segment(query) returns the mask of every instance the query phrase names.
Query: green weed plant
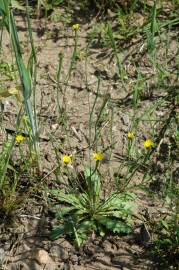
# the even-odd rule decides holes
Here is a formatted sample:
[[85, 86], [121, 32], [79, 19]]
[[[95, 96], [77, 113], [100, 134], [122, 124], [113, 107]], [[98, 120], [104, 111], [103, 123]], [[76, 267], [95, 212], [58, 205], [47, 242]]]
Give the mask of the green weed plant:
[[111, 192], [106, 198], [102, 198], [102, 182], [99, 174], [97, 170], [98, 164], [97, 160], [96, 167], [93, 171], [88, 167], [84, 172], [84, 181], [85, 187], [76, 191], [73, 190], [69, 193], [58, 190], [53, 190], [49, 191], [63, 206], [58, 205], [54, 208], [57, 218], [61, 224], [52, 230], [51, 239], [55, 240], [56, 239], [63, 235], [67, 235], [74, 239], [78, 248], [85, 242], [92, 232], [95, 232], [100, 235], [103, 236], [110, 231], [114, 233], [118, 233], [127, 234], [132, 232], [132, 202], [134, 199], [134, 195], [130, 193]]

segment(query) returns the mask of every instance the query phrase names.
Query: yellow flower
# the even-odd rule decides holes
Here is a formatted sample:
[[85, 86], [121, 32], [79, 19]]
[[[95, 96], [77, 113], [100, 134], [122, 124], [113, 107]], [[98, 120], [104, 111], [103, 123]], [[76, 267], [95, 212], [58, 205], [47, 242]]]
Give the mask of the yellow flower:
[[70, 155], [63, 155], [62, 158], [63, 163], [68, 164], [70, 164], [72, 161], [72, 159]]
[[16, 142], [22, 142], [24, 140], [24, 136], [20, 134], [16, 136]]
[[104, 157], [104, 154], [99, 152], [94, 152], [93, 154], [93, 158], [97, 161], [101, 161]]
[[134, 132], [130, 131], [128, 133], [128, 137], [129, 139], [133, 139], [135, 135]]
[[73, 25], [73, 30], [77, 31], [79, 28], [79, 24], [78, 23]]
[[144, 148], [149, 148], [153, 146], [154, 146], [154, 142], [150, 139], [148, 139], [144, 142], [143, 146], [144, 144]]

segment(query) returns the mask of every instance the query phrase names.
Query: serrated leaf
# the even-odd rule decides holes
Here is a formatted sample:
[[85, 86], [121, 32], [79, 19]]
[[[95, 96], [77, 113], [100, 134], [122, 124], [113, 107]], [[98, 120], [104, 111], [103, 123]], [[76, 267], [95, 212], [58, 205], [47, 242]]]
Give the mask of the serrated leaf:
[[102, 217], [97, 221], [104, 226], [109, 230], [114, 232], [115, 233], [124, 233], [128, 234], [132, 232], [132, 228], [128, 225], [121, 221], [117, 219], [115, 219], [108, 217]]
[[74, 206], [77, 208], [80, 207], [82, 207], [81, 203], [78, 197], [74, 194], [65, 194], [64, 192], [57, 190], [49, 190], [49, 194], [50, 193], [56, 197], [59, 201], [64, 202], [65, 202]]
[[126, 194], [112, 193], [114, 194], [110, 194], [109, 196], [105, 201], [101, 207], [101, 211], [105, 211], [104, 212], [108, 211], [112, 211], [116, 210], [121, 211], [126, 211], [131, 212], [135, 205], [133, 202], [132, 204], [132, 202], [134, 198], [133, 194], [124, 193]]

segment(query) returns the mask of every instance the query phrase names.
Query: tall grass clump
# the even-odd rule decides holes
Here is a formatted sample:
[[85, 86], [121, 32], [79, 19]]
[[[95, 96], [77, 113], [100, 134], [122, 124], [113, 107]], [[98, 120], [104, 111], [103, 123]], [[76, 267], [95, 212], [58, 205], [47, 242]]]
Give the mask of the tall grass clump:
[[[21, 84], [23, 98], [22, 105], [24, 109], [24, 112], [28, 118], [29, 123], [30, 127], [30, 134], [29, 134], [34, 150], [36, 154], [37, 162], [39, 158], [39, 152], [40, 152], [39, 148], [38, 139], [38, 131], [36, 118], [35, 109], [33, 110], [32, 104], [30, 99], [32, 94], [32, 90], [35, 91], [34, 87], [36, 80], [36, 56], [35, 49], [32, 36], [32, 32], [30, 24], [30, 19], [28, 13], [28, 1], [26, 1], [26, 9], [29, 39], [29, 43], [31, 47], [31, 52], [28, 63], [29, 63], [27, 67], [25, 64], [22, 53], [15, 20], [13, 12], [12, 4], [10, 0], [0, 0], [0, 10], [2, 18], [1, 21], [8, 32], [12, 46], [13, 52], [14, 53], [18, 70]], [[35, 104], [35, 97], [34, 102]]]

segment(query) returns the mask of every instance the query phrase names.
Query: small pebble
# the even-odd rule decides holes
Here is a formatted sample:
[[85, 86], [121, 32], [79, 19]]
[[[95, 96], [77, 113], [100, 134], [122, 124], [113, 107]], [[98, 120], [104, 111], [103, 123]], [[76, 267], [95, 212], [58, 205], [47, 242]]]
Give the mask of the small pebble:
[[49, 264], [51, 261], [51, 259], [47, 251], [46, 251], [42, 249], [40, 250], [38, 250], [34, 257], [34, 258], [40, 265], [45, 264]]

